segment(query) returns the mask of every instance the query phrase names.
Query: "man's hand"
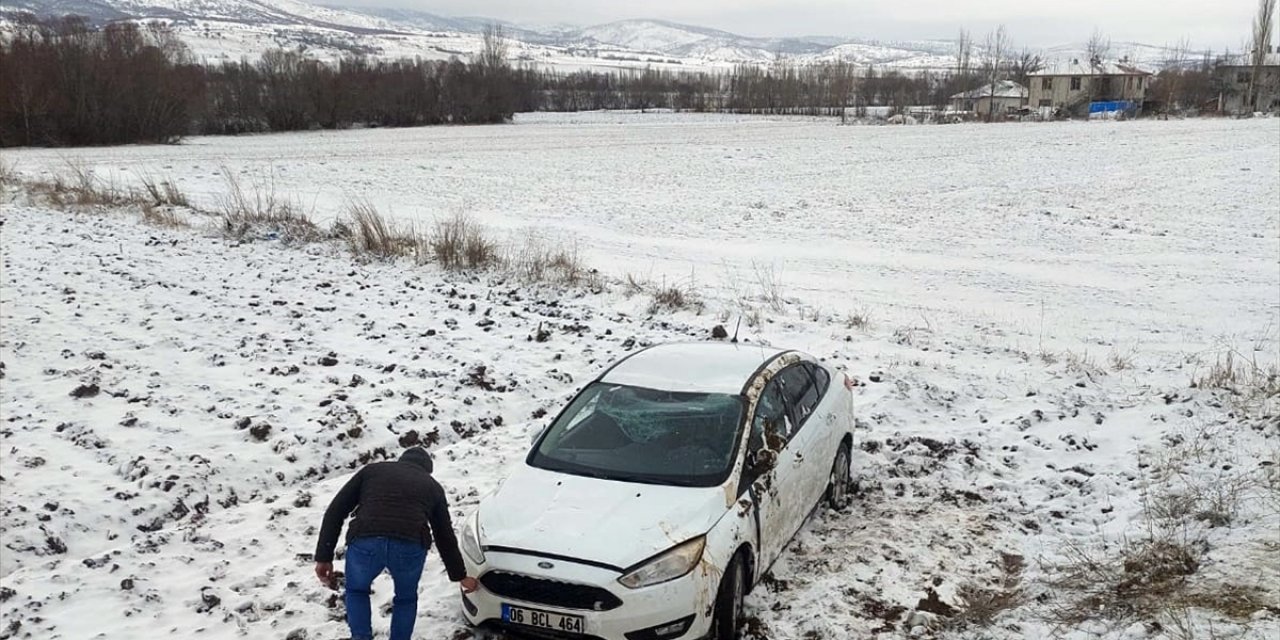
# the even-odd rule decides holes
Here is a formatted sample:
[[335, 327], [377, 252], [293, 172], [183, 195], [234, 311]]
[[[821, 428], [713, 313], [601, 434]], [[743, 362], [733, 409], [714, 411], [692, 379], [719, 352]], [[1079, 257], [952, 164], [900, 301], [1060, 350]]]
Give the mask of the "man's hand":
[[321, 584], [331, 589], [336, 589], [336, 578], [333, 569], [333, 564], [330, 562], [317, 562], [315, 566], [315, 573]]
[[466, 594], [474, 593], [480, 586], [475, 577], [467, 576], [460, 581], [460, 587], [463, 593]]

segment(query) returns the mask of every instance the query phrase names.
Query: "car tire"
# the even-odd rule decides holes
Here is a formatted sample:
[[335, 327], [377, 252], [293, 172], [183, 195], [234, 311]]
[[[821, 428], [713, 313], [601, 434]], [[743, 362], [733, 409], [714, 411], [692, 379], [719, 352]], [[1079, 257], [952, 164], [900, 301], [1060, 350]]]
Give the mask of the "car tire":
[[742, 606], [746, 590], [745, 566], [740, 555], [732, 560], [721, 581], [715, 602], [711, 630], [707, 640], [735, 640], [742, 621]]
[[834, 461], [826, 494], [827, 507], [834, 511], [841, 511], [847, 507], [850, 501], [851, 469], [850, 453], [851, 449], [849, 443], [842, 443]]

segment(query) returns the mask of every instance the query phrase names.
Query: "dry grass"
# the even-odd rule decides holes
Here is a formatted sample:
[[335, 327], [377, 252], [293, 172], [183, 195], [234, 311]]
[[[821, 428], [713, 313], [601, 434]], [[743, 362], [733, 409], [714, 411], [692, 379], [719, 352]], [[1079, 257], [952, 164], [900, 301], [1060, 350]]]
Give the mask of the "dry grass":
[[1202, 542], [1186, 543], [1164, 536], [1120, 543], [1117, 549], [1090, 549], [1075, 543], [1067, 545], [1064, 562], [1044, 566], [1048, 586], [1068, 597], [1054, 599], [1048, 607], [1047, 618], [1055, 623], [1067, 627], [1077, 627], [1087, 621], [1099, 619], [1122, 625], [1135, 621], [1150, 620], [1158, 616], [1165, 606], [1186, 593], [1188, 578], [1198, 571], [1207, 550]]
[[151, 203], [156, 206], [173, 206], [190, 208], [191, 204], [186, 194], [179, 189], [172, 179], [165, 179], [159, 180], [148, 174], [139, 175], [145, 193], [150, 199]]
[[387, 260], [410, 255], [421, 256], [425, 242], [412, 227], [402, 227], [384, 217], [370, 201], [363, 199], [358, 199], [347, 202], [347, 217], [350, 223], [338, 228], [337, 234], [341, 237], [345, 237], [353, 254], [360, 257]]
[[675, 311], [690, 310], [700, 313], [704, 307], [703, 303], [691, 286], [687, 287], [676, 284], [669, 284], [664, 282], [652, 290], [650, 304], [648, 310], [650, 314]]
[[1091, 380], [1106, 374], [1105, 370], [1099, 366], [1092, 356], [1086, 351], [1079, 353], [1071, 351], [1065, 351], [1062, 356], [1065, 367], [1067, 371], [1085, 376]]
[[[1205, 426], [1167, 433], [1165, 449], [1142, 460], [1147, 477], [1141, 491], [1140, 534], [1096, 547], [1068, 545], [1062, 561], [1045, 565], [1046, 583], [1056, 595], [1048, 604], [1046, 618], [1064, 628], [1075, 628], [1087, 621], [1098, 620], [1120, 627], [1135, 622], [1169, 625], [1174, 622], [1189, 623], [1205, 616], [1189, 614], [1194, 610], [1244, 625], [1256, 611], [1277, 608], [1269, 595], [1256, 586], [1226, 583], [1202, 574], [1202, 566], [1213, 565], [1213, 575], [1247, 575], [1256, 570], [1231, 547], [1213, 548], [1210, 541], [1224, 538], [1212, 531], [1241, 526], [1275, 526], [1265, 521], [1267, 500], [1275, 500], [1280, 481], [1269, 476], [1268, 466], [1243, 464], [1224, 443], [1231, 442], [1217, 426]], [[1280, 451], [1272, 454], [1280, 462]]]
[[142, 221], [147, 224], [160, 227], [171, 228], [179, 228], [188, 227], [189, 225], [186, 219], [175, 207], [169, 206], [158, 206], [150, 204], [145, 204], [141, 206]]
[[320, 241], [327, 237], [295, 201], [277, 194], [272, 177], [253, 183], [247, 190], [235, 174], [227, 167], [222, 167], [221, 172], [227, 184], [227, 193], [220, 198], [217, 213], [221, 222], [221, 229], [224, 235], [235, 240], [244, 240], [260, 238], [278, 239], [286, 243], [299, 243]]
[[1216, 359], [1209, 368], [1193, 376], [1190, 387], [1200, 389], [1216, 389], [1226, 391], [1233, 397], [1238, 408], [1247, 413], [1259, 410], [1264, 410], [1280, 402], [1280, 368], [1276, 364], [1264, 365], [1259, 363], [1257, 359], [1245, 356], [1238, 351], [1230, 349]]
[[774, 313], [782, 313], [785, 309], [784, 286], [778, 273], [774, 266], [758, 263], [753, 263], [754, 274], [760, 293], [760, 300], [766, 304]]
[[48, 204], [57, 208], [102, 206], [115, 207], [123, 207], [143, 204], [144, 200], [136, 193], [118, 188], [113, 181], [102, 183], [94, 173], [83, 163], [77, 160], [66, 160], [67, 174], [56, 174], [49, 180], [27, 182], [29, 192], [34, 196], [42, 199]]
[[587, 268], [576, 244], [563, 245], [549, 243], [536, 236], [527, 236], [523, 243], [509, 252], [504, 261], [511, 273], [526, 283], [551, 283], [572, 286], [586, 286], [597, 288], [602, 284], [597, 270]]
[[651, 285], [650, 281], [633, 273], [627, 273], [624, 277], [622, 283], [624, 295], [629, 298], [644, 293]]
[[845, 319], [845, 325], [847, 329], [862, 331], [869, 331], [872, 325], [871, 315], [868, 309], [861, 308], [848, 314]]
[[0, 157], [0, 186], [8, 186], [21, 184], [21, 178], [16, 169], [16, 164], [10, 162], [2, 157]]
[[498, 244], [489, 237], [487, 230], [468, 215], [460, 213], [450, 218], [437, 221], [433, 230], [427, 240], [427, 246], [437, 262], [444, 268], [453, 270], [494, 268], [501, 265], [502, 257]]
[[1110, 370], [1117, 372], [1133, 369], [1135, 364], [1135, 355], [1133, 351], [1125, 352], [1121, 352], [1112, 350], [1107, 357], [1107, 365]]
[[1022, 605], [1026, 600], [1022, 587], [1022, 575], [1026, 564], [1023, 556], [1001, 552], [999, 561], [995, 563], [998, 575], [988, 584], [982, 584], [971, 582], [960, 585], [957, 591], [959, 601], [958, 612], [948, 623], [952, 627], [961, 628], [973, 625], [985, 627], [993, 625], [1001, 614]]

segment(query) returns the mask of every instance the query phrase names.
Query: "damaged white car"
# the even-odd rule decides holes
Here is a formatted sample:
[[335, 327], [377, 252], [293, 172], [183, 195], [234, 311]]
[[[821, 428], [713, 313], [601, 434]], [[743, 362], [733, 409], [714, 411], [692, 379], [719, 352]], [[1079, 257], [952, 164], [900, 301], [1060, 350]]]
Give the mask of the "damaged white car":
[[819, 502], [840, 508], [848, 497], [853, 424], [851, 383], [847, 377], [805, 354], [753, 346], [718, 343], [656, 346], [624, 358], [583, 389], [537, 438], [527, 458], [465, 521], [461, 540], [470, 575], [478, 576], [482, 588], [461, 598], [465, 617], [473, 625], [512, 630], [541, 637], [616, 640], [730, 639], [736, 637], [744, 595], [762, 577]]

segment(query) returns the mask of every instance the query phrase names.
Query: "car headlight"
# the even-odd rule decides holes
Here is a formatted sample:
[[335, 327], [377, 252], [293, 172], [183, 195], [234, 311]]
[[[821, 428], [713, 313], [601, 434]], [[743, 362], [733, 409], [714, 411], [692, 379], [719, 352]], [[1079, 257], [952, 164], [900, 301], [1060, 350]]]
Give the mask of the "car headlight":
[[705, 546], [705, 536], [700, 536], [675, 547], [647, 561], [618, 579], [619, 583], [629, 588], [636, 589], [661, 583], [680, 578], [692, 571], [701, 559]]
[[479, 536], [478, 510], [466, 521], [461, 533], [461, 545], [464, 552], [471, 560], [477, 564], [484, 564], [485, 558]]

